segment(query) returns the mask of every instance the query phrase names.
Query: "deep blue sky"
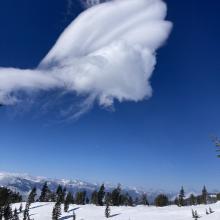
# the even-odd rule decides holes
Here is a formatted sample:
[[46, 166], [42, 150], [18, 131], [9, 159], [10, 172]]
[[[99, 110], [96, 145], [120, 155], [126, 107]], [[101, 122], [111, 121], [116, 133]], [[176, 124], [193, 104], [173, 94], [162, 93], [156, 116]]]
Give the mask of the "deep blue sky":
[[[11, 112], [6, 108], [0, 108], [0, 170], [15, 172], [25, 172], [35, 175], [63, 178], [77, 178], [95, 182], [108, 181], [114, 183], [120, 182], [125, 185], [171, 189], [177, 189], [182, 185], [191, 188], [202, 187], [205, 183], [209, 189], [218, 188], [220, 179], [220, 161], [215, 156], [215, 148], [211, 142], [211, 134], [220, 135], [220, 125], [219, 121], [220, 107], [220, 64], [219, 60], [220, 42], [220, 1], [214, 0], [210, 3], [205, 0], [189, 0], [185, 1], [167, 0], [168, 6], [168, 19], [174, 22], [174, 28], [171, 36], [165, 46], [158, 51], [158, 64], [152, 78], [153, 96], [150, 100], [138, 103], [129, 102], [115, 105], [115, 112], [107, 111], [96, 106], [91, 111], [75, 122], [45, 126], [47, 118], [43, 117], [36, 117], [30, 112], [19, 116], [11, 117]], [[67, 11], [67, 1], [63, 0], [2, 0], [0, 4], [0, 66], [10, 67], [31, 68], [35, 67], [52, 46], [61, 32], [81, 10], [79, 3], [75, 0], [71, 11]]]

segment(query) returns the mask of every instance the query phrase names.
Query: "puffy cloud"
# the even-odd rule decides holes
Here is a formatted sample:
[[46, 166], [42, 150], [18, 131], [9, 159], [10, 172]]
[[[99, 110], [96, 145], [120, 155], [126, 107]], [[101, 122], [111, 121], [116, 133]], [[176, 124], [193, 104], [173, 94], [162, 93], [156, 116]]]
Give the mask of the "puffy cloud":
[[126, 100], [131, 101], [139, 101], [151, 96], [152, 90], [149, 80], [156, 64], [156, 51], [168, 37], [172, 26], [171, 22], [165, 20], [167, 9], [165, 3], [160, 0], [117, 0], [98, 5], [87, 10], [78, 16], [63, 32], [53, 47], [35, 70], [24, 70], [12, 68], [0, 68], [0, 103], [7, 104], [13, 103], [17, 101], [16, 92], [22, 91], [28, 94], [33, 91], [47, 91], [55, 89], [63, 90], [74, 95], [83, 96], [85, 100], [80, 104], [81, 108], [77, 114], [78, 115], [85, 112], [96, 100], [100, 105], [107, 106], [111, 106], [116, 98], [121, 102]]

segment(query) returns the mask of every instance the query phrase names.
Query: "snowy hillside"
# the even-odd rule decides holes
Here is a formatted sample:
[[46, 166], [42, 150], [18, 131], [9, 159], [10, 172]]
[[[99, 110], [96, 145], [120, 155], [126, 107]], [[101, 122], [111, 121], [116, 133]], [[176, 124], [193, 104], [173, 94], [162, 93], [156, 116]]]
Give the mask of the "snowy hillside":
[[[220, 203], [217, 203], [210, 206], [215, 212], [212, 214], [206, 215], [205, 210], [210, 207], [203, 205], [191, 207], [182, 207], [180, 208], [176, 206], [171, 206], [162, 208], [152, 207], [136, 206], [138, 207], [111, 207], [111, 219], [116, 220], [158, 220], [188, 220], [192, 219], [191, 208], [196, 209], [201, 217], [201, 219], [208, 220], [220, 220]], [[81, 205], [71, 205], [68, 213], [64, 213], [62, 208], [63, 215], [60, 220], [72, 219], [72, 210], [74, 210], [76, 215], [76, 219], [83, 220], [101, 220], [105, 219], [104, 214], [105, 207], [99, 207], [91, 205], [79, 206]], [[47, 220], [51, 219], [52, 208], [53, 208], [54, 203], [33, 203], [30, 210], [31, 218], [35, 220]], [[20, 204], [15, 204], [17, 205], [13, 205], [13, 208], [19, 208]], [[20, 214], [20, 219], [22, 219], [22, 214]]]

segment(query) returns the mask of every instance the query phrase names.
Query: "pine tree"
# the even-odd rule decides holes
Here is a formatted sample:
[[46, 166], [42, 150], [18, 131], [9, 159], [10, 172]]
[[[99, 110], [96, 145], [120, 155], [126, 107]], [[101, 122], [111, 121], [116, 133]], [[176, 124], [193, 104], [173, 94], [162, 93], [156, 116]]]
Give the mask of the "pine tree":
[[84, 203], [89, 204], [90, 202], [90, 201], [88, 197], [86, 197], [86, 202]]
[[18, 194], [20, 193], [16, 193], [7, 188], [3, 187], [0, 187], [0, 207], [4, 207], [5, 206], [9, 203], [17, 203], [22, 201], [22, 197]]
[[66, 188], [63, 189], [61, 185], [58, 185], [56, 192], [56, 201], [61, 201], [59, 202], [64, 203], [66, 194]]
[[69, 208], [69, 204], [73, 203], [73, 197], [71, 193], [69, 191], [64, 202], [64, 211], [67, 212]]
[[179, 206], [184, 206], [185, 204], [184, 197], [185, 199], [185, 192], [183, 188], [184, 187], [182, 187], [179, 194]]
[[118, 187], [112, 191], [111, 198], [112, 196], [112, 202], [113, 206], [117, 206], [121, 205], [120, 202], [121, 188], [119, 184]]
[[196, 197], [192, 194], [191, 193], [189, 200], [189, 202], [191, 206], [196, 204]]
[[136, 206], [139, 205], [139, 198], [137, 196], [135, 199], [135, 204]]
[[83, 192], [77, 192], [76, 194], [75, 203], [78, 205], [85, 205], [86, 195], [86, 191], [81, 191]]
[[58, 200], [55, 204], [55, 205], [52, 212], [52, 220], [58, 220], [61, 215], [61, 204]]
[[39, 201], [42, 202], [49, 202], [50, 196], [50, 192], [49, 188], [47, 184], [47, 182], [45, 182], [42, 188], [41, 194], [39, 198]]
[[34, 187], [31, 191], [29, 195], [27, 200], [29, 204], [34, 203], [35, 202], [35, 198], [37, 194], [36, 191], [36, 187]]
[[207, 195], [208, 195], [206, 187], [204, 186], [202, 190], [202, 202], [203, 204], [207, 204]]
[[133, 199], [130, 195], [129, 197], [128, 204], [129, 206], [133, 206], [134, 204], [133, 203]]
[[106, 204], [105, 213], [105, 217], [108, 218], [110, 217], [110, 208], [108, 203]]
[[174, 201], [174, 204], [178, 206], [179, 206], [179, 198], [177, 196]]
[[104, 184], [102, 184], [98, 192], [98, 204], [99, 206], [103, 206], [103, 202], [105, 194], [105, 188]]
[[11, 210], [11, 205], [8, 203], [4, 208], [3, 212], [4, 220], [11, 220], [13, 216], [12, 209]]
[[203, 200], [201, 195], [200, 195], [196, 197], [197, 202], [195, 202], [199, 205], [203, 203]]
[[3, 216], [3, 209], [0, 205], [0, 220], [2, 220]]
[[23, 220], [30, 220], [29, 209], [29, 204], [27, 201], [24, 212], [23, 213]]
[[159, 207], [161, 207], [169, 205], [169, 201], [167, 196], [163, 194], [158, 195], [155, 199], [155, 205]]
[[58, 185], [56, 192], [56, 201], [58, 201], [62, 203], [63, 197], [63, 190], [61, 185]]
[[15, 209], [13, 215], [13, 220], [19, 220], [18, 212], [16, 208]]
[[108, 191], [105, 195], [104, 199], [104, 203], [107, 204], [108, 202], [109, 205], [112, 204], [111, 199], [111, 193], [109, 192]]
[[94, 190], [91, 196], [91, 204], [92, 204], [98, 205], [98, 193], [95, 189], [95, 192]]
[[129, 206], [129, 194], [127, 192], [124, 196], [123, 200], [123, 204], [126, 206]]
[[149, 206], [149, 201], [148, 203], [147, 195], [145, 194], [142, 195], [141, 203], [142, 205], [146, 205]]

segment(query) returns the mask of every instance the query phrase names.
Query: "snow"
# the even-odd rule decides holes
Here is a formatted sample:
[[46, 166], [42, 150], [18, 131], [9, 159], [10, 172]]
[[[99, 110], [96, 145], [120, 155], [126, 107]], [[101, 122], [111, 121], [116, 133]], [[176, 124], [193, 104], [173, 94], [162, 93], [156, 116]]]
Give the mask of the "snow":
[[[111, 213], [112, 217], [109, 219], [118, 220], [146, 220], [144, 219], [153, 220], [185, 220], [192, 219], [192, 215], [191, 212], [192, 208], [198, 212], [202, 219], [207, 220], [216, 220], [220, 219], [220, 203], [208, 205], [202, 205], [191, 207], [183, 207], [171, 206], [160, 208], [152, 206], [148, 207], [147, 206], [127, 207], [111, 207]], [[101, 220], [105, 219], [104, 214], [105, 207], [99, 207], [92, 205], [84, 205], [86, 206], [78, 205], [71, 205], [68, 213], [64, 213], [62, 208], [62, 212], [63, 214], [60, 220], [68, 219], [72, 219], [72, 210], [74, 209], [76, 214], [77, 220]], [[55, 203], [35, 203], [31, 205], [30, 213], [31, 217], [35, 220], [47, 220], [51, 219], [52, 209]], [[205, 213], [207, 207], [207, 210], [210, 206], [215, 212], [213, 214], [207, 215]], [[18, 208], [19, 208], [20, 204], [16, 204], [12, 206]], [[23, 208], [25, 205], [23, 203]], [[20, 217], [22, 216], [20, 213]]]

